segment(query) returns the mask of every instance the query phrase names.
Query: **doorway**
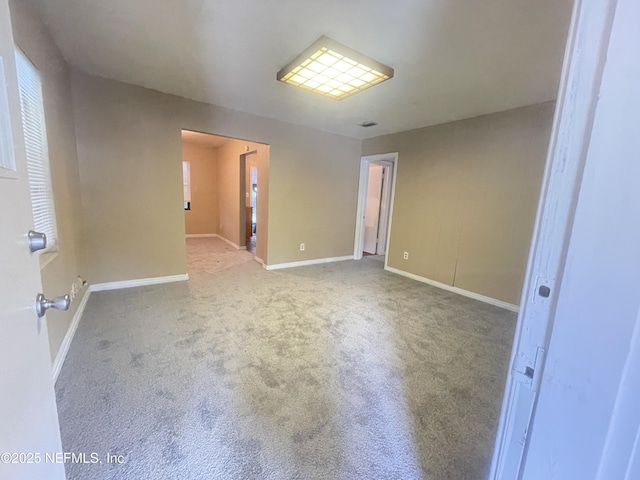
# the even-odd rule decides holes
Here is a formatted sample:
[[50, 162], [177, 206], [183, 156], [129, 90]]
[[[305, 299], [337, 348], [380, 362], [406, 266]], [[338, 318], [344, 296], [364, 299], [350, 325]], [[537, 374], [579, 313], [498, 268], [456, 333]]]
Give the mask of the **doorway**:
[[258, 209], [258, 178], [257, 151], [252, 151], [240, 157], [245, 166], [244, 170], [245, 174], [244, 182], [245, 200], [244, 204], [245, 214], [245, 231], [244, 233], [246, 250], [256, 257]]
[[185, 219], [184, 226], [187, 243], [187, 262], [189, 266], [189, 247], [200, 245], [204, 256], [208, 250], [202, 246], [209, 245], [209, 251], [224, 249], [248, 250], [259, 263], [266, 262], [268, 221], [267, 203], [268, 197], [269, 145], [235, 138], [187, 130], [182, 130], [182, 147], [184, 206]]
[[356, 231], [354, 249], [354, 259], [360, 259], [364, 256], [376, 256], [386, 259], [393, 206], [393, 200], [395, 189], [395, 174], [397, 167], [398, 153], [393, 153], [361, 157], [361, 163], [357, 212]]

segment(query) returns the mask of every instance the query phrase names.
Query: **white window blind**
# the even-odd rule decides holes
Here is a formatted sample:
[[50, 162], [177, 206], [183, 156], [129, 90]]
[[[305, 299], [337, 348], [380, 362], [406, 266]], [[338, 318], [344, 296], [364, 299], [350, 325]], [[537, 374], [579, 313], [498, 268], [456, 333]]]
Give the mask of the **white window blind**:
[[191, 202], [191, 196], [190, 173], [190, 164], [187, 160], [182, 162], [183, 168], [183, 182], [184, 202]]
[[21, 51], [16, 50], [16, 62], [26, 154], [28, 176], [35, 230], [46, 234], [48, 247], [54, 247], [57, 243], [57, 236], [48, 153], [42, 89], [40, 75], [34, 66]]

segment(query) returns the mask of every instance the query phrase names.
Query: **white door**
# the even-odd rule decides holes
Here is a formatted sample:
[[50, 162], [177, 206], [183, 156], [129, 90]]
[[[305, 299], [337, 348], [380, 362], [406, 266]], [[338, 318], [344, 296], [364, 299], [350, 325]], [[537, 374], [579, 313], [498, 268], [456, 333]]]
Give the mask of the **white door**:
[[589, 139], [600, 83], [601, 67], [606, 54], [611, 3], [615, 0], [602, 0], [592, 1], [576, 0], [570, 28], [546, 168], [516, 329], [509, 374], [507, 381], [489, 480], [510, 480], [518, 477], [530, 432], [530, 426], [542, 374], [551, 323], [557, 304], [557, 297], [565, 263], [578, 190], [584, 165], [584, 149]]
[[0, 256], [1, 260], [0, 283], [0, 479], [25, 480], [41, 479], [54, 480], [64, 478], [64, 466], [46, 456], [62, 451], [56, 406], [46, 323], [44, 318], [38, 320], [34, 307], [36, 295], [42, 290], [38, 258], [29, 251], [26, 234], [33, 226], [27, 179], [14, 54], [14, 48], [7, 0], [0, 0], [0, 142]]
[[382, 165], [374, 164], [369, 165], [369, 177], [367, 189], [367, 195], [365, 211], [364, 238], [363, 251], [372, 254], [377, 254], [378, 229], [379, 225], [383, 179], [383, 173], [384, 169]]
[[393, 175], [393, 163], [389, 162], [380, 163], [383, 167], [383, 177], [379, 219], [376, 255], [385, 255], [386, 253], [388, 230], [390, 218], [391, 202]]
[[613, 19], [605, 63], [602, 68], [602, 80], [597, 91], [597, 104], [586, 150], [586, 157], [559, 296], [555, 310], [546, 363], [529, 438], [522, 480], [596, 479], [601, 480], [640, 480], [640, 309], [640, 154], [640, 88], [640, 57], [636, 54], [640, 39], [640, 2], [636, 0], [616, 0], [612, 10]]

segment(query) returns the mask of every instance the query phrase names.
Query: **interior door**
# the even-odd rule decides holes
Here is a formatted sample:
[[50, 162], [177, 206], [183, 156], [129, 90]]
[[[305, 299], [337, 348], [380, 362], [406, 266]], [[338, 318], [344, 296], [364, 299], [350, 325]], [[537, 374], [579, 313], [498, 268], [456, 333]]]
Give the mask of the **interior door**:
[[381, 195], [380, 210], [378, 230], [377, 249], [376, 251], [377, 255], [385, 255], [386, 253], [388, 229], [389, 225], [391, 205], [392, 188], [393, 178], [393, 164], [390, 162], [381, 163], [383, 170], [382, 193]]
[[28, 187], [14, 55], [14, 48], [7, 0], [0, 0], [0, 142], [0, 254], [2, 259], [0, 273], [0, 478], [16, 480], [48, 479], [64, 479], [64, 465], [56, 461], [54, 454], [62, 451], [56, 406], [46, 323], [45, 318], [38, 319], [34, 308], [36, 296], [42, 289], [37, 254], [30, 253], [27, 241], [27, 233], [32, 227], [31, 205]]
[[367, 195], [365, 211], [364, 234], [364, 238], [363, 251], [372, 254], [376, 254], [376, 250], [378, 237], [378, 232], [382, 191], [383, 173], [383, 165], [371, 164], [369, 168], [369, 176], [367, 190]]

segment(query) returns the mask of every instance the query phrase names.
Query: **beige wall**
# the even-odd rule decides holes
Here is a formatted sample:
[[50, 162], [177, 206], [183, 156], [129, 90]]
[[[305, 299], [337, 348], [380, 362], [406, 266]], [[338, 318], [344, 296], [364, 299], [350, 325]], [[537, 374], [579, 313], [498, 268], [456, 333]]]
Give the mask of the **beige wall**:
[[[276, 145], [271, 142], [269, 173], [270, 177], [269, 200], [269, 264], [273, 264], [310, 259], [353, 255], [353, 250], [361, 142], [327, 134], [318, 135], [315, 131], [307, 129], [292, 133], [288, 145]], [[299, 243], [305, 243], [305, 252], [299, 252]]]
[[[262, 187], [262, 192], [258, 197], [258, 212], [261, 216], [260, 225], [260, 231], [257, 236], [256, 249], [256, 257], [266, 261], [268, 236], [267, 219], [269, 186], [268, 182], [269, 154], [269, 146], [241, 140], [233, 139], [218, 148], [218, 165], [219, 173], [218, 182], [220, 222], [219, 227], [219, 234], [239, 246], [245, 246], [245, 223], [246, 211], [244, 207], [250, 204], [246, 200], [245, 189], [242, 185], [242, 178], [245, 178], [245, 185], [249, 174], [248, 164], [252, 162], [258, 167], [259, 192]], [[257, 153], [246, 156], [246, 151]], [[265, 178], [261, 180], [261, 176]]]
[[184, 142], [182, 146], [182, 160], [190, 162], [191, 192], [191, 210], [185, 210], [185, 234], [218, 234], [219, 219], [218, 215], [217, 174], [217, 149], [209, 147]]
[[[364, 140], [363, 155], [393, 152], [399, 152], [397, 179], [388, 262], [391, 267], [517, 305], [521, 291], [552, 121], [554, 105], [544, 104], [442, 125]], [[409, 260], [403, 260], [403, 251], [409, 252]]]
[[[133, 87], [72, 72], [72, 89], [83, 204], [86, 257], [89, 279], [91, 284], [182, 274], [186, 273], [185, 258], [184, 219], [181, 158], [182, 154], [181, 131], [176, 118], [175, 107], [164, 101], [161, 95], [142, 89], [134, 89], [137, 95], [130, 91]], [[120, 85], [124, 88], [109, 88]]]
[[[10, 6], [15, 42], [37, 68], [41, 76], [48, 143], [49, 156], [59, 241], [59, 249], [54, 258], [41, 270], [44, 293], [50, 298], [70, 292], [71, 285], [78, 275], [86, 276], [81, 254], [82, 238], [82, 215], [78, 167], [69, 75], [69, 71], [61, 55], [47, 31], [36, 15], [23, 2], [11, 1]], [[49, 338], [52, 360], [56, 357], [81, 297], [84, 292], [80, 292], [68, 311], [49, 310], [46, 315], [48, 326]]]
[[[71, 75], [85, 224], [88, 272], [92, 283], [171, 275], [185, 273], [185, 223], [182, 203], [181, 128], [250, 140], [269, 145], [269, 180], [267, 250], [266, 259], [269, 264], [352, 254], [361, 141], [287, 123], [230, 110], [74, 71]], [[307, 249], [300, 253], [298, 244], [306, 242]]]
[[231, 140], [218, 148], [218, 181], [219, 223], [219, 234], [239, 247], [244, 245], [244, 238], [241, 238], [240, 231], [241, 212], [240, 210], [242, 197], [240, 180], [241, 168], [240, 156], [244, 151], [244, 149], [237, 140]]

